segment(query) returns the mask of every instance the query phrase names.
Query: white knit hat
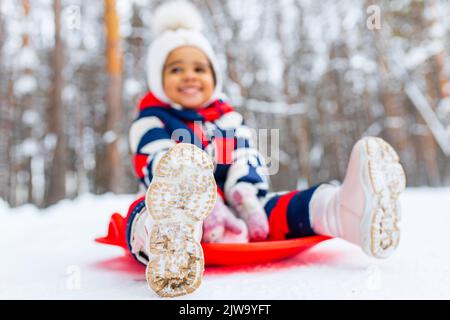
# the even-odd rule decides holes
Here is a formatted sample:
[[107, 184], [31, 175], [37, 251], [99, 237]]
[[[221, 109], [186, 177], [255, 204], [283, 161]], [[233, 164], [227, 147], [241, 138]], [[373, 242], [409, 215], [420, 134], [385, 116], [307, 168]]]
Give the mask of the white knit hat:
[[171, 104], [177, 108], [181, 108], [169, 99], [164, 92], [162, 80], [163, 68], [168, 55], [173, 50], [182, 46], [193, 46], [198, 48], [204, 52], [210, 61], [215, 77], [215, 87], [212, 96], [204, 105], [205, 106], [222, 97], [222, 80], [215, 55], [209, 42], [201, 32], [203, 23], [200, 14], [193, 5], [185, 1], [174, 1], [164, 4], [158, 7], [153, 17], [152, 29], [156, 37], [150, 46], [147, 57], [147, 78], [150, 90], [161, 101]]

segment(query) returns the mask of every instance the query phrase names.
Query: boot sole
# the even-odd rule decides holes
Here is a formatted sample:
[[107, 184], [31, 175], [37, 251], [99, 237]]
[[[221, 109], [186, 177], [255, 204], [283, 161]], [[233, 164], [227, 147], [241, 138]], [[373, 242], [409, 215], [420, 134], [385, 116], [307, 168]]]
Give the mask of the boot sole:
[[155, 170], [155, 174], [146, 194], [146, 203], [148, 211], [154, 222], [149, 232], [150, 236], [149, 247], [150, 257], [146, 272], [147, 284], [161, 297], [173, 297], [192, 293], [200, 286], [204, 268], [204, 258], [202, 248], [200, 244], [203, 220], [209, 215], [215, 205], [217, 192], [216, 185], [213, 174], [214, 167], [210, 157], [202, 150], [192, 144], [180, 143], [171, 149], [162, 157]]
[[366, 197], [367, 209], [363, 217], [361, 226], [363, 238], [363, 250], [369, 255], [378, 258], [386, 258], [390, 256], [398, 246], [400, 239], [400, 229], [399, 224], [401, 217], [401, 211], [399, 199], [400, 194], [404, 191], [406, 183], [406, 179], [404, 171], [399, 161], [399, 156], [391, 146], [382, 139], [373, 137], [364, 138], [363, 142], [366, 158], [365, 177], [367, 184]]

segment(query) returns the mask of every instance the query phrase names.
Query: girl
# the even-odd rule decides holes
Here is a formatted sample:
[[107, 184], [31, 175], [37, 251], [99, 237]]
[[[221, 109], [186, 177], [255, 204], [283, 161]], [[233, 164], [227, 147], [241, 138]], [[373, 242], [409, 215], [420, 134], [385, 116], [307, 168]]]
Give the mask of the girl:
[[162, 5], [154, 15], [153, 28], [156, 36], [149, 50], [147, 71], [150, 90], [140, 102], [138, 118], [132, 124], [129, 135], [135, 170], [147, 193], [131, 205], [127, 219], [127, 239], [131, 253], [140, 261], [147, 265], [147, 280], [150, 287], [160, 296], [176, 296], [193, 292], [200, 284], [203, 271], [203, 255], [200, 242], [242, 242], [268, 239], [275, 240], [302, 237], [318, 234], [343, 238], [361, 247], [365, 253], [376, 258], [387, 258], [399, 244], [400, 231], [398, 224], [400, 217], [398, 198], [405, 187], [405, 176], [396, 153], [389, 144], [379, 138], [365, 137], [356, 143], [351, 154], [345, 179], [340, 186], [324, 183], [307, 189], [275, 194], [268, 193], [269, 183], [264, 157], [254, 148], [249, 129], [245, 125], [242, 117], [223, 99], [221, 76], [212, 47], [201, 32], [201, 19], [196, 9], [186, 2], [173, 2]]

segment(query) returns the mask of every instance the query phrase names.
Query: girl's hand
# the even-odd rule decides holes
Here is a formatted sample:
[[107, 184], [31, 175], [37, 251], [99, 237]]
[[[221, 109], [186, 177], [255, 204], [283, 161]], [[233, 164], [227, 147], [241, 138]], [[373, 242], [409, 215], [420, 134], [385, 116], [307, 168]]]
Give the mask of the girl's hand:
[[219, 197], [214, 208], [210, 215], [203, 221], [203, 234], [202, 241], [210, 243], [213, 242], [248, 242], [247, 229], [245, 222], [235, 217], [233, 213], [223, 202]]
[[244, 220], [248, 229], [250, 241], [259, 241], [264, 240], [268, 237], [269, 231], [269, 224], [267, 216], [264, 209], [256, 195], [256, 190], [251, 184], [245, 183], [239, 183], [231, 189], [229, 201], [236, 212], [238, 217]]

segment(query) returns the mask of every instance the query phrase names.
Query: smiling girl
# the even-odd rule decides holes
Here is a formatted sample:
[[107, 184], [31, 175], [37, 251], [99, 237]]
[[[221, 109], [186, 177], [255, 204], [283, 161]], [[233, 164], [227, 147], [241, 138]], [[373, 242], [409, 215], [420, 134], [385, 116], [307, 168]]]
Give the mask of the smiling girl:
[[269, 180], [265, 160], [255, 147], [242, 116], [227, 103], [222, 92], [221, 75], [212, 47], [201, 32], [201, 19], [196, 9], [186, 2], [173, 2], [162, 5], [154, 15], [153, 28], [156, 36], [149, 49], [147, 64], [147, 75], [150, 90], [139, 103], [139, 114], [130, 129], [130, 145], [133, 156], [135, 171], [147, 193], [131, 205], [127, 218], [127, 240], [130, 251], [136, 259], [147, 265], [147, 280], [150, 287], [160, 296], [176, 296], [193, 292], [200, 284], [204, 268], [203, 255], [200, 242], [240, 242], [297, 238], [319, 234], [342, 238], [359, 246], [368, 255], [377, 258], [387, 258], [397, 248], [400, 236], [399, 221], [400, 217], [399, 196], [405, 187], [405, 176], [397, 154], [388, 143], [378, 138], [366, 137], [358, 141], [353, 148], [344, 181], [340, 186], [325, 183], [301, 190], [277, 193], [269, 193]]

